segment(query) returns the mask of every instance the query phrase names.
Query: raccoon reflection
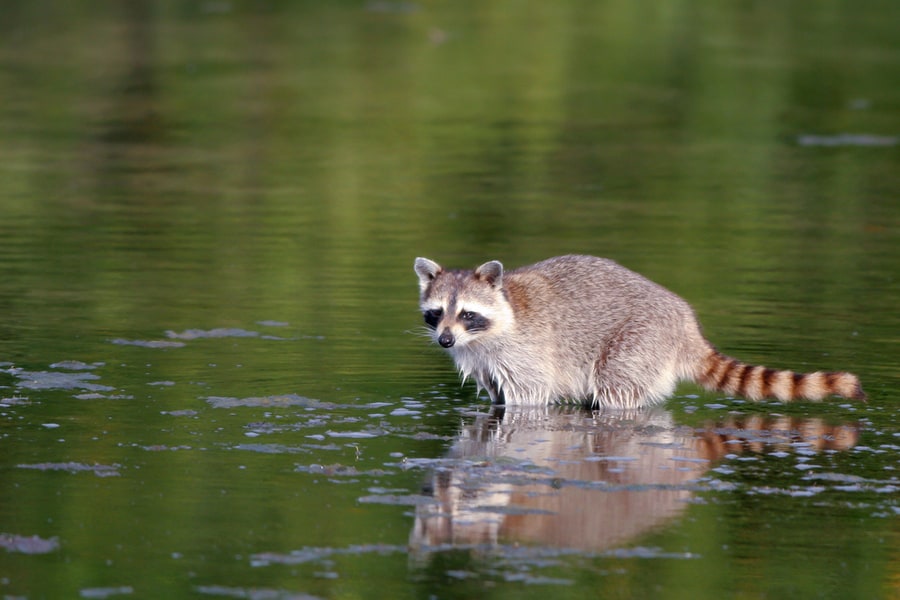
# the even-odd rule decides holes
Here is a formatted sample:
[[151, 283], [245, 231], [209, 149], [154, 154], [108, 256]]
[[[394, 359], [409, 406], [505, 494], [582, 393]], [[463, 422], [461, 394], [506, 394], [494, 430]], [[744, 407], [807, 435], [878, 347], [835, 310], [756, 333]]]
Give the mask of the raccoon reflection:
[[676, 425], [670, 412], [659, 409], [638, 411], [592, 412], [573, 407], [521, 407], [495, 410], [463, 428], [449, 453], [455, 465], [437, 469], [424, 489], [436, 502], [417, 506], [410, 546], [420, 550], [448, 544], [462, 546], [492, 546], [517, 543], [600, 551], [628, 542], [669, 522], [684, 510], [698, 487], [697, 480], [727, 454], [798, 448], [846, 450], [857, 442], [858, 428], [851, 424], [829, 425], [820, 420], [749, 417], [743, 420], [734, 417], [698, 430]]

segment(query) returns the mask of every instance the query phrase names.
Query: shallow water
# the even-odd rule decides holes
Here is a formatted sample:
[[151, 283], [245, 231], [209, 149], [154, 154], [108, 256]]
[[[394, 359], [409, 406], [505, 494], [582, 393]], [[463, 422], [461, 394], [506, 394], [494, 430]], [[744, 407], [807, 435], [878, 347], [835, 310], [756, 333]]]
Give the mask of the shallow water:
[[[16, 597], [462, 598], [478, 596], [894, 598], [900, 587], [898, 352], [900, 58], [896, 43], [897, 3], [870, 0], [817, 6], [726, 2], [715, 6], [558, 2], [541, 5], [379, 2], [309, 4], [149, 3], [66, 9], [15, 1], [0, 25], [0, 445], [0, 593]], [[800, 370], [841, 369], [860, 374], [869, 402], [750, 403], [684, 386], [661, 408], [637, 413], [596, 413], [568, 407], [494, 412], [421, 334], [412, 261], [421, 254], [452, 266], [473, 266], [493, 257], [512, 267], [570, 251], [612, 257], [688, 298], [714, 344], [746, 361]]]

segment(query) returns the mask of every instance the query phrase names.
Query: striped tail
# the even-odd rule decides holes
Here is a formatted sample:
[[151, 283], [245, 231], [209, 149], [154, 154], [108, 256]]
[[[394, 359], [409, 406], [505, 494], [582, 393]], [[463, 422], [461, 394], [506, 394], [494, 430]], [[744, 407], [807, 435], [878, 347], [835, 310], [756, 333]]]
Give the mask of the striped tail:
[[711, 348], [708, 354], [699, 367], [696, 382], [708, 389], [742, 396], [752, 400], [758, 400], [771, 397], [783, 401], [789, 401], [797, 399], [820, 400], [832, 395], [841, 396], [850, 399], [865, 401], [866, 396], [856, 375], [844, 372], [829, 372], [795, 373], [789, 370], [779, 370], [742, 363]]

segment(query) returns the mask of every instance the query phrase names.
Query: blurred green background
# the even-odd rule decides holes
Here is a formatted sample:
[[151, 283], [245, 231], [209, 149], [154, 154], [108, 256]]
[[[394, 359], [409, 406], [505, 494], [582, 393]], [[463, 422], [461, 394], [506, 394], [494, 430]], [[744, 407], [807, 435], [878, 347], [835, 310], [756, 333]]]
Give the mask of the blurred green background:
[[[252, 567], [253, 552], [372, 543], [404, 545], [412, 522], [404, 507], [359, 505], [370, 484], [415, 490], [423, 474], [401, 471], [338, 485], [293, 471], [298, 464], [365, 461], [384, 466], [394, 453], [435, 458], [445, 453], [461, 419], [449, 406], [483, 407], [469, 387], [460, 390], [449, 360], [420, 337], [413, 258], [422, 255], [458, 268], [498, 258], [509, 268], [570, 251], [608, 256], [674, 290], [691, 302], [715, 345], [745, 360], [800, 370], [837, 369], [858, 372], [869, 395], [862, 444], [880, 451], [834, 458], [833, 468], [897, 486], [898, 296], [900, 265], [900, 5], [892, 0], [800, 1], [359, 1], [56, 2], [7, 0], [0, 19], [0, 367], [2, 478], [0, 534], [59, 538], [59, 550], [38, 556], [0, 550], [0, 590], [12, 596], [69, 597], [97, 586], [110, 595], [122, 584], [143, 597], [272, 593], [277, 597], [447, 597], [544, 595], [548, 591], [486, 574], [455, 588], [445, 572], [472, 559], [447, 553], [421, 575], [399, 553], [334, 559], [339, 576]], [[726, 493], [689, 514], [654, 544], [703, 556], [695, 561], [583, 558], [557, 568], [575, 584], [550, 588], [560, 597], [657, 595], [661, 597], [896, 597], [900, 576], [897, 520], [883, 517], [884, 493], [819, 506], [794, 498], [749, 499]], [[380, 422], [353, 407], [405, 398], [428, 403], [421, 420], [389, 418], [388, 435], [306, 455], [233, 452], [256, 423], [291, 422], [317, 434]], [[64, 359], [84, 362], [114, 393], [78, 400], [85, 388], [27, 386]], [[245, 404], [235, 409], [213, 408], [207, 397], [250, 398], [294, 393], [338, 406], [312, 424], [303, 408]], [[23, 469], [17, 465], [64, 461], [121, 466], [119, 478]], [[184, 339], [185, 347], [149, 348], [189, 330], [232, 328], [251, 333]], [[835, 403], [795, 409], [843, 421], [860, 418], [857, 409]], [[309, 442], [306, 429], [273, 432], [287, 447]], [[765, 470], [738, 473], [752, 481], [792, 476]], [[168, 411], [195, 412], [173, 420]]]

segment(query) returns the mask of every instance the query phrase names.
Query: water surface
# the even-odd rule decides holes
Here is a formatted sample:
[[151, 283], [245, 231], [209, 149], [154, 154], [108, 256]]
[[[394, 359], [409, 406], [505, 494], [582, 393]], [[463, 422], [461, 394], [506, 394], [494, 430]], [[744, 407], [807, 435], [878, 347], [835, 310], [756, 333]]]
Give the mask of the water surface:
[[[773, 2], [645, 5], [628, 2], [480, 3], [132, 3], [63, 8], [39, 2], [11, 2], [0, 27], [0, 330], [0, 592], [23, 597], [465, 598], [470, 597], [896, 597], [900, 582], [898, 370], [900, 79], [896, 2], [869, 0], [814, 6]], [[464, 268], [496, 258], [513, 267], [571, 251], [610, 257], [674, 290], [693, 304], [713, 344], [746, 361], [798, 370], [839, 369], [858, 373], [870, 398], [866, 405], [835, 399], [819, 404], [746, 403], [685, 385], [661, 408], [634, 414], [603, 414], [566, 408], [496, 413], [459, 382], [447, 357], [420, 335], [414, 256]]]

